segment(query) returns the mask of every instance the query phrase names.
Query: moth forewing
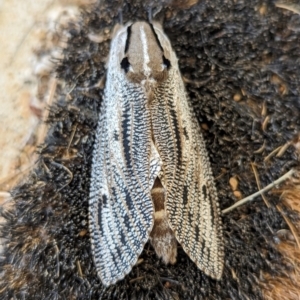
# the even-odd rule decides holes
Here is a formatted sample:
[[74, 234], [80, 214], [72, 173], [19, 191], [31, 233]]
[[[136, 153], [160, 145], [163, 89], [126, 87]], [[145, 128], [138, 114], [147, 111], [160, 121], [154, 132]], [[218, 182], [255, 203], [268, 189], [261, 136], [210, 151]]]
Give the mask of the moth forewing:
[[121, 279], [130, 272], [142, 251], [144, 246], [148, 239], [153, 226], [153, 218], [154, 210], [150, 190], [159, 171], [161, 163], [157, 152], [151, 142], [151, 120], [144, 88], [139, 85], [128, 80], [126, 75], [120, 66], [120, 59], [124, 51], [126, 40], [126, 30], [121, 29], [112, 41], [108, 64], [106, 85], [100, 120], [98, 126], [92, 164], [89, 213], [89, 226], [93, 256], [98, 274], [103, 284], [110, 285]]
[[[121, 28], [115, 33], [111, 45], [104, 98], [96, 138], [92, 166], [89, 213], [89, 224], [93, 256], [98, 274], [103, 284], [110, 285], [121, 279], [131, 271], [149, 237], [157, 254], [167, 263], [175, 263], [177, 250], [175, 237], [189, 256], [204, 273], [214, 278], [221, 278], [223, 259], [222, 230], [216, 192], [206, 151], [200, 131], [186, 98], [185, 91], [178, 67], [177, 59], [168, 39], [159, 26], [143, 22], [138, 22]], [[155, 196], [154, 188], [158, 189], [159, 195]]]
[[166, 207], [169, 224], [178, 241], [189, 256], [204, 273], [216, 279], [220, 279], [222, 274], [224, 257], [222, 227], [218, 199], [207, 153], [199, 126], [192, 110], [188, 103], [184, 86], [177, 63], [177, 59], [168, 39], [162, 31], [157, 31], [159, 39], [164, 41], [164, 50], [170, 53], [171, 67], [168, 78], [156, 89], [152, 106], [152, 126], [155, 143], [163, 163], [163, 184], [167, 191]]

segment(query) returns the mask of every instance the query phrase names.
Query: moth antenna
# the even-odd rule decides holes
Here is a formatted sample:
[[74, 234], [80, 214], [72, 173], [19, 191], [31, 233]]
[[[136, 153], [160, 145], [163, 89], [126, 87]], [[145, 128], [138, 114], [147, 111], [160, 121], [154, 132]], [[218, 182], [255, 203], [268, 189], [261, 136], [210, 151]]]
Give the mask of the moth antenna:
[[151, 6], [148, 9], [148, 22], [151, 23], [153, 22], [153, 18], [157, 16], [155, 15], [158, 15], [162, 9], [162, 7], [160, 6], [155, 9]]
[[153, 10], [152, 6], [148, 8], [148, 22], [151, 23], [152, 23], [153, 17]]
[[122, 25], [123, 25], [123, 11], [121, 7], [118, 12], [119, 20], [119, 24]]

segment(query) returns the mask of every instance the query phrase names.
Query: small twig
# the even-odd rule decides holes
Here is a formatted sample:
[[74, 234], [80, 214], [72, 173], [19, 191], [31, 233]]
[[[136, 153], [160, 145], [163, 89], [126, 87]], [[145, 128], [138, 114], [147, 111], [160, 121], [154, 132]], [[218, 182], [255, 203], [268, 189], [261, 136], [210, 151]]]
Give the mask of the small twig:
[[43, 122], [39, 131], [38, 139], [37, 140], [37, 144], [42, 144], [43, 141], [46, 135], [48, 125], [46, 122], [49, 116], [49, 107], [51, 107], [53, 103], [55, 94], [57, 89], [57, 85], [58, 83], [56, 78], [52, 77], [49, 86], [49, 95], [46, 101], [46, 109], [44, 109], [42, 118]]
[[264, 150], [266, 146], [266, 142], [264, 139], [264, 142], [262, 146], [253, 152], [256, 154], [262, 153]]
[[160, 277], [161, 280], [164, 281], [169, 282], [173, 284], [178, 285], [180, 284], [179, 281], [164, 277]]
[[281, 157], [285, 152], [291, 144], [291, 142], [288, 142], [283, 145], [278, 147], [274, 150], [266, 157], [264, 159], [265, 162], [269, 160], [270, 158], [276, 154], [276, 157]]
[[70, 180], [67, 182], [69, 183], [67, 183], [57, 190], [58, 191], [62, 190], [64, 188], [70, 184], [73, 179], [73, 174], [67, 167], [62, 164], [56, 163], [58, 162], [51, 161], [50, 163], [59, 168], [61, 168], [65, 170], [70, 176]]
[[295, 13], [300, 14], [300, 5], [295, 3], [290, 3], [292, 4], [286, 3], [277, 2], [276, 4], [275, 2], [275, 6], [281, 8], [286, 9]]
[[265, 117], [267, 113], [267, 109], [266, 102], [263, 102], [262, 111], [261, 112], [261, 116]]
[[[253, 172], [255, 176], [256, 181], [258, 189], [261, 190], [261, 187], [259, 178], [256, 167], [254, 163], [251, 163], [251, 165]], [[268, 208], [270, 207], [270, 205], [268, 201], [264, 195], [263, 192], [261, 195], [265, 203]]]
[[41, 163], [42, 165], [45, 170], [46, 173], [49, 177], [50, 178], [54, 177], [52, 175], [52, 174], [49, 169], [44, 160], [43, 158], [41, 161]]
[[71, 134], [71, 137], [67, 146], [67, 147], [66, 151], [68, 155], [69, 153], [69, 149], [73, 140], [75, 134], [77, 129], [77, 123], [74, 127], [74, 128]]
[[184, 83], [190, 84], [198, 88], [203, 86], [209, 82], [212, 78], [212, 76], [211, 76], [206, 79], [202, 80], [193, 80], [183, 76], [182, 78], [183, 78]]
[[225, 170], [221, 170], [221, 172], [216, 178], [215, 176], [215, 181], [217, 181], [227, 173], [227, 171]]
[[70, 95], [73, 90], [75, 89], [76, 85], [76, 83], [74, 83], [70, 88], [66, 94], [69, 95]]
[[54, 246], [55, 251], [57, 266], [57, 275], [56, 273], [55, 278], [59, 278], [60, 274], [60, 270], [59, 255], [59, 249], [55, 240], [51, 243], [53, 243], [53, 248]]
[[[99, 88], [102, 89], [105, 83], [105, 76], [102, 76], [100, 80], [95, 84], [91, 86], [87, 87], [80, 87], [74, 86], [75, 90], [78, 91], [88, 91]], [[70, 91], [69, 92], [70, 94]]]
[[265, 132], [268, 124], [270, 120], [270, 116], [266, 116], [262, 124], [262, 131]]
[[132, 283], [136, 281], [138, 281], [144, 278], [146, 276], [141, 276], [130, 280], [129, 282]]
[[280, 146], [278, 147], [269, 154], [269, 155], [264, 158], [265, 163], [267, 161], [274, 155], [278, 152], [279, 152], [282, 147], [283, 146]]
[[280, 157], [283, 156], [283, 155], [287, 149], [288, 149], [291, 144], [291, 142], [287, 142], [287, 143], [283, 145], [277, 154], [276, 157]]
[[76, 260], [77, 269], [80, 277], [83, 278], [83, 275], [81, 267], [80, 262], [79, 260]]
[[300, 242], [295, 228], [291, 221], [290, 221], [284, 213], [280, 205], [276, 205], [277, 210], [279, 211], [287, 224], [293, 235], [295, 239], [297, 245], [300, 250]]
[[274, 187], [292, 176], [295, 172], [295, 171], [296, 170], [292, 169], [278, 179], [261, 190], [237, 202], [233, 205], [227, 208], [222, 211], [222, 214], [225, 214], [242, 205], [250, 201], [251, 201], [258, 196], [266, 192]]

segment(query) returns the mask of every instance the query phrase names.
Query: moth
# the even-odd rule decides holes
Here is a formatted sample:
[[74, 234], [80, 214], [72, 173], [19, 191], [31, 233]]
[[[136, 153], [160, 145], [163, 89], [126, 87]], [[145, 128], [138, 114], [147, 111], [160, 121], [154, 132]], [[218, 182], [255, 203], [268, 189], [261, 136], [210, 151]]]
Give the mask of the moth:
[[95, 146], [93, 154], [89, 206], [89, 227], [93, 257], [98, 275], [106, 287], [122, 279], [131, 271], [143, 249], [149, 239], [157, 255], [167, 264], [176, 262], [178, 241], [192, 261], [207, 275], [215, 279], [221, 279], [224, 259], [223, 236], [218, 199], [208, 156], [198, 123], [188, 102], [176, 55], [172, 48], [169, 40], [158, 23], [138, 22], [119, 27], [115, 32], [111, 42], [105, 90], [96, 136]]

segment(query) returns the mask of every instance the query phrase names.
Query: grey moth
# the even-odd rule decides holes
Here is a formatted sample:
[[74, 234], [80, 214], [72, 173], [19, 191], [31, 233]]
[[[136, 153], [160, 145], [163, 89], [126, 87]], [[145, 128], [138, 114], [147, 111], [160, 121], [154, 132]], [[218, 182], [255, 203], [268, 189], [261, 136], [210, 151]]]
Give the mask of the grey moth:
[[147, 241], [151, 242], [157, 255], [166, 263], [175, 264], [177, 255], [178, 242], [192, 261], [207, 275], [215, 279], [220, 279], [223, 271], [224, 255], [222, 226], [217, 194], [206, 149], [198, 123], [188, 102], [176, 55], [172, 48], [169, 40], [158, 23], [137, 22], [123, 26], [119, 26], [112, 39], [109, 57], [105, 93], [100, 115], [93, 155], [89, 204], [89, 227], [93, 257], [98, 275], [105, 286], [111, 285], [124, 278], [134, 267]]

